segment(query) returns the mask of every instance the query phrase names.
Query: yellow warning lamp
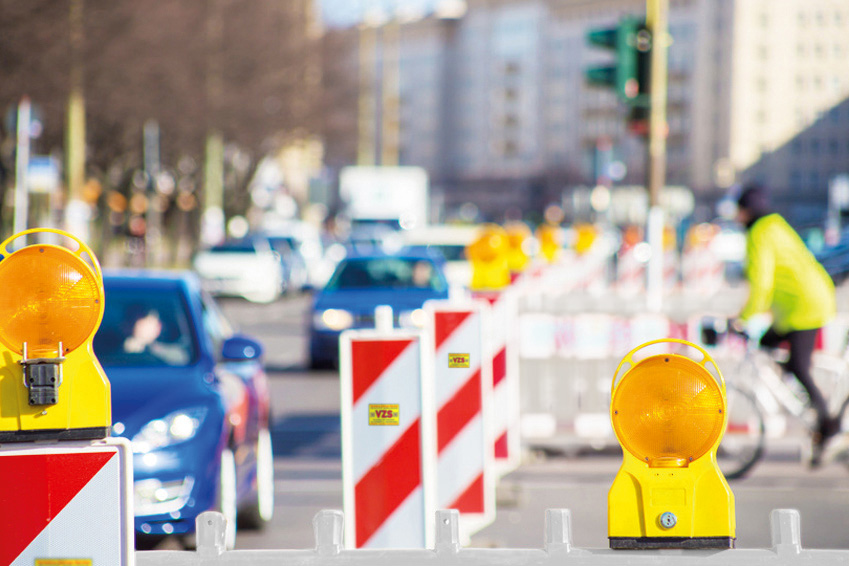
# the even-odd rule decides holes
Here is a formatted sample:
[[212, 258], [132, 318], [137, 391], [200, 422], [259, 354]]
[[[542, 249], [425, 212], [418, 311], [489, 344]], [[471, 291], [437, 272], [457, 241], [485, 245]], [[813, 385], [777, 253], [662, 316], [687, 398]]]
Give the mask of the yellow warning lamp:
[[576, 235], [574, 247], [576, 252], [580, 255], [587, 253], [592, 247], [597, 237], [598, 233], [597, 229], [592, 224], [582, 224], [574, 226]]
[[[80, 239], [60, 230], [41, 228], [21, 232], [0, 243], [0, 288], [4, 289], [0, 297], [0, 442], [95, 439], [107, 437], [111, 423], [111, 403], [109, 383], [92, 349], [92, 341], [104, 313], [104, 294], [101, 269], [92, 251]], [[37, 232], [42, 239], [64, 237], [75, 243], [76, 250], [50, 243], [37, 243], [9, 252], [9, 245], [18, 238]]]
[[539, 242], [540, 251], [548, 263], [555, 263], [560, 256], [561, 243], [559, 237], [559, 226], [551, 224], [541, 224], [537, 229], [537, 238]]
[[532, 235], [530, 230], [526, 224], [519, 222], [515, 222], [504, 226], [507, 234], [508, 250], [508, 262], [509, 270], [513, 273], [520, 273], [525, 270], [530, 260], [527, 250]]
[[[613, 383], [610, 412], [614, 431], [623, 449], [623, 463], [610, 489], [608, 499], [608, 530], [610, 547], [614, 549], [698, 548], [733, 548], [736, 535], [734, 497], [717, 464], [716, 453], [727, 423], [725, 383], [719, 369], [704, 349], [683, 340], [665, 339], [646, 343], [628, 353], [617, 368]], [[636, 353], [661, 343], [677, 343], [696, 353], [691, 357], [674, 353], [649, 355], [637, 361]], [[619, 373], [629, 367], [618, 381]]]
[[622, 248], [627, 249], [632, 248], [643, 241], [643, 232], [640, 227], [633, 225], [629, 225], [624, 229], [622, 236]]
[[509, 247], [507, 233], [502, 227], [494, 224], [488, 224], [483, 226], [479, 235], [466, 249], [466, 254], [472, 265], [472, 280], [470, 286], [472, 290], [484, 290], [501, 289], [510, 284], [510, 272], [508, 262], [508, 253]]
[[710, 223], [701, 223], [691, 227], [688, 231], [686, 241], [688, 249], [695, 249], [707, 247], [718, 232], [718, 228], [714, 225]]
[[676, 249], [677, 243], [677, 236], [674, 227], [670, 226], [665, 226], [664, 229], [662, 242], [664, 251], [672, 251]]

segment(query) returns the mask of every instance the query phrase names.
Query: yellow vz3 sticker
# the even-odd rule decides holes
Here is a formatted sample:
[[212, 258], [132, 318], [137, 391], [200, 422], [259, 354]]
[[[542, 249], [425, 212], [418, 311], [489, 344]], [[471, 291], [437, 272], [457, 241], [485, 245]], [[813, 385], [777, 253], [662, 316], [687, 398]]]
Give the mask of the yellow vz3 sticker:
[[369, 404], [369, 426], [399, 426], [399, 404]]
[[93, 566], [93, 559], [69, 559], [49, 558], [35, 559], [35, 566]]
[[470, 354], [466, 353], [448, 353], [448, 368], [470, 368]]

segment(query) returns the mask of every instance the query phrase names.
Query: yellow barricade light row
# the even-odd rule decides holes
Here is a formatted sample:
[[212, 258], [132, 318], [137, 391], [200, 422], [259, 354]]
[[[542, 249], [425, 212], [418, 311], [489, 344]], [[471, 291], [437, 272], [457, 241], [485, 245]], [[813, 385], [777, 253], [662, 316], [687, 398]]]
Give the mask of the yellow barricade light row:
[[[717, 366], [702, 348], [683, 340], [667, 339], [647, 343], [631, 351], [621, 362], [614, 377], [610, 412], [614, 431], [623, 449], [623, 463], [608, 494], [608, 527], [610, 547], [616, 549], [694, 548], [733, 548], [736, 535], [734, 497], [716, 462], [716, 453], [727, 423], [725, 384]], [[660, 343], [676, 343], [690, 348], [703, 358], [699, 360], [675, 353], [661, 353], [636, 360], [635, 355], [642, 350]], [[626, 371], [617, 382], [620, 372], [627, 367]]]
[[[4, 291], [0, 297], [0, 442], [28, 441], [46, 439], [91, 439], [107, 437], [111, 423], [111, 404], [109, 383], [92, 349], [93, 337], [101, 322], [104, 310], [104, 294], [101, 269], [93, 253], [82, 241], [63, 231], [51, 229], [32, 229], [14, 235], [0, 244], [0, 286]], [[42, 243], [27, 246], [10, 253], [9, 246], [15, 239], [35, 233], [56, 235], [70, 239], [78, 245], [76, 250], [52, 244]]]

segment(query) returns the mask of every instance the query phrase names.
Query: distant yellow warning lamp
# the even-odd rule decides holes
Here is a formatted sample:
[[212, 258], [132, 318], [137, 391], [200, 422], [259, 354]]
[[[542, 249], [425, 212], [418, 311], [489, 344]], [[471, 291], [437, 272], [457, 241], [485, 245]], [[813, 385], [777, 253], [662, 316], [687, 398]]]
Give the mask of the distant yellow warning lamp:
[[508, 259], [509, 244], [506, 231], [500, 226], [493, 224], [484, 224], [476, 239], [466, 247], [466, 254], [472, 266], [472, 279], [469, 287], [474, 291], [487, 290], [499, 290], [510, 284], [510, 273]]
[[[736, 533], [734, 497], [717, 464], [716, 453], [727, 423], [725, 384], [719, 369], [704, 349], [683, 340], [667, 339], [646, 343], [627, 354], [618, 367], [613, 382], [610, 412], [614, 431], [623, 449], [623, 463], [608, 494], [608, 527], [610, 548], [617, 549], [696, 548], [734, 548]], [[644, 355], [663, 343], [677, 344], [693, 356], [670, 353]], [[622, 370], [627, 368], [623, 376], [617, 381]], [[645, 357], [634, 357], [641, 352]]]
[[[93, 253], [82, 241], [63, 231], [52, 229], [33, 229], [18, 233], [0, 244], [0, 346], [0, 442], [30, 441], [42, 439], [75, 440], [107, 437], [111, 421], [110, 384], [92, 350], [92, 339], [101, 322], [104, 310], [104, 294], [101, 269]], [[49, 238], [74, 242], [76, 250], [51, 243], [37, 243], [9, 252], [9, 246], [14, 240], [30, 234], [41, 240]]]

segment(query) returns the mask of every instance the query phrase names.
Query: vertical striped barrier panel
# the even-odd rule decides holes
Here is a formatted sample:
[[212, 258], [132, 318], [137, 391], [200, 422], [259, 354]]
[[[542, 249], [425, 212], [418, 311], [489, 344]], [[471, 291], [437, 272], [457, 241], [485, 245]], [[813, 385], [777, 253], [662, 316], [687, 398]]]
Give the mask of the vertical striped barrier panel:
[[469, 541], [472, 534], [495, 520], [495, 488], [496, 476], [492, 427], [492, 369], [486, 335], [490, 327], [490, 306], [484, 301], [453, 302], [449, 301], [429, 301], [424, 305], [428, 316], [428, 330], [433, 333], [429, 342], [432, 347], [429, 355], [434, 373], [435, 405], [437, 412], [437, 508], [442, 509], [456, 509], [460, 514], [461, 539]]
[[429, 361], [424, 358], [426, 335], [419, 331], [389, 330], [354, 330], [343, 332], [340, 338], [340, 358], [343, 488], [346, 544], [350, 548], [425, 548], [432, 543], [432, 517], [435, 510], [435, 433], [432, 384], [424, 379]]
[[502, 291], [474, 292], [473, 297], [487, 301], [492, 307], [491, 327], [492, 351], [491, 361], [493, 390], [493, 428], [496, 469], [500, 477], [518, 468], [521, 462], [520, 415], [520, 394], [517, 332], [518, 326], [517, 301], [515, 295], [509, 288]]
[[634, 297], [645, 292], [646, 278], [646, 264], [638, 259], [635, 251], [635, 247], [624, 247], [619, 252], [617, 265], [616, 284], [618, 295], [626, 297]]

